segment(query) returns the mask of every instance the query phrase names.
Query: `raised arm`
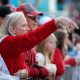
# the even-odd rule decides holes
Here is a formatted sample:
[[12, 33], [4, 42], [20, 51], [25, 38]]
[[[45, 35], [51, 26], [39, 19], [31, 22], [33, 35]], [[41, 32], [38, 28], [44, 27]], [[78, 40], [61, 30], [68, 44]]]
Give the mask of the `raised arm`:
[[28, 50], [32, 48], [36, 45], [38, 44], [53, 32], [57, 29], [57, 27], [55, 23], [55, 20], [52, 20], [47, 23], [41, 26], [35, 30], [32, 31], [23, 35], [17, 36], [8, 36], [2, 40], [2, 43], [1, 41], [0, 46], [1, 44], [0, 49], [2, 49], [1, 52], [3, 50], [4, 52], [4, 48], [7, 52], [8, 50], [14, 58], [16, 54], [17, 56], [21, 54], [19, 53], [21, 53]]

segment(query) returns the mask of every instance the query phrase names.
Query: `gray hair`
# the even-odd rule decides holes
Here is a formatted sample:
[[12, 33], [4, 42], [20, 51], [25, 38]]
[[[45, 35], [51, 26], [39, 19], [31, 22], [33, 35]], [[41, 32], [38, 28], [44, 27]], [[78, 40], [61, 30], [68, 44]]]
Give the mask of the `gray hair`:
[[13, 24], [15, 26], [18, 20], [23, 16], [25, 15], [21, 12], [14, 12], [6, 16], [0, 29], [0, 35], [12, 35], [10, 30], [9, 27], [11, 27]]

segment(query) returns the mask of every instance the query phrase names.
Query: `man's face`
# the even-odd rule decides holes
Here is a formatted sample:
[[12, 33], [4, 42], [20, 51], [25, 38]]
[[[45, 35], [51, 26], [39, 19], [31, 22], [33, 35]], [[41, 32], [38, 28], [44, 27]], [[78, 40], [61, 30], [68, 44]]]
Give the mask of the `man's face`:
[[28, 25], [32, 31], [33, 30], [36, 29], [38, 26], [38, 21], [37, 16], [35, 17], [26, 17], [28, 24]]

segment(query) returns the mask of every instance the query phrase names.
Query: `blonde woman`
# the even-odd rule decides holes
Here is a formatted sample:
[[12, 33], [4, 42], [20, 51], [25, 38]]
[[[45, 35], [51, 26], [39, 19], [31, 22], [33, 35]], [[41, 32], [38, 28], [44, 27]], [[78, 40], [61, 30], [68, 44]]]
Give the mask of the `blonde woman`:
[[[48, 69], [50, 69], [51, 73], [52, 71], [55, 77], [56, 74], [56, 70], [57, 68], [56, 67], [57, 66], [51, 63], [52, 59], [52, 56], [54, 51], [56, 47], [56, 36], [55, 38], [54, 34], [51, 34], [50, 36], [40, 43], [37, 47], [36, 61], [39, 63], [37, 64], [45, 67]], [[49, 80], [53, 80], [52, 75], [51, 77], [50, 75]], [[54, 67], [50, 67], [53, 65]]]

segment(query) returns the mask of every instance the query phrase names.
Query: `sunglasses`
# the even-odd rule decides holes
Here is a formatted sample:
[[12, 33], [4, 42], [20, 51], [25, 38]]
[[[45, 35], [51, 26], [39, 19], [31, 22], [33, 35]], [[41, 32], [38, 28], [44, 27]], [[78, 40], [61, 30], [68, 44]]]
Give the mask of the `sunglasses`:
[[30, 16], [28, 17], [34, 21], [38, 21], [40, 17], [41, 16], [31, 17]]

